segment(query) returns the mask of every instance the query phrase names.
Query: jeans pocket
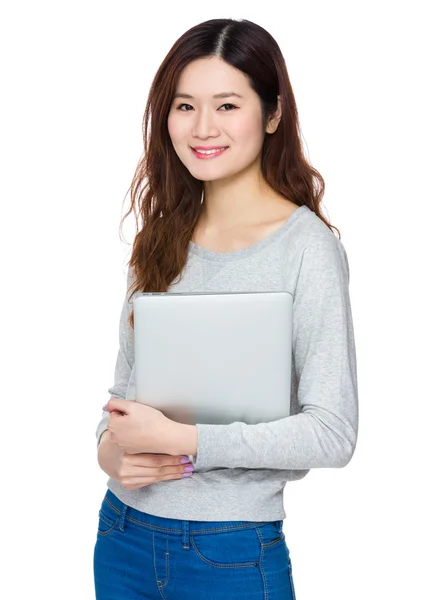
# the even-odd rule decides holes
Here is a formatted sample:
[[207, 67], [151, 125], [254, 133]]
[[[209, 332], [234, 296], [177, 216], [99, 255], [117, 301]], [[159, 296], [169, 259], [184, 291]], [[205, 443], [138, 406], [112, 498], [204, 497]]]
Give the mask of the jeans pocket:
[[258, 534], [261, 544], [262, 548], [268, 548], [277, 544], [285, 540], [285, 535], [282, 529], [282, 521], [273, 521], [257, 528]]
[[231, 531], [217, 531], [216, 533], [192, 534], [190, 538], [192, 546], [198, 557], [206, 564], [220, 568], [231, 568], [254, 567], [258, 566], [261, 554], [261, 548], [255, 526], [244, 529], [239, 529]]
[[118, 524], [121, 516], [119, 511], [111, 505], [106, 496], [103, 500], [99, 513], [98, 529], [97, 534], [103, 536], [108, 536], [114, 531]]

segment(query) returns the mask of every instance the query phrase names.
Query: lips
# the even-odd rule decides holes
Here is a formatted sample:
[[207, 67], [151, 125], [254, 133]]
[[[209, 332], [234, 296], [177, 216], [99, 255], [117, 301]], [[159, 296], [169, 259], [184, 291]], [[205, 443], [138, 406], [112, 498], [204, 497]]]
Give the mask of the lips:
[[191, 147], [195, 150], [197, 151], [201, 151], [218, 150], [228, 148], [225, 146], [226, 147], [210, 146], [198, 146], [196, 147]]
[[217, 147], [220, 149], [218, 149], [210, 148], [207, 150], [214, 150], [213, 152], [207, 153], [202, 152], [198, 152], [195, 148], [191, 147], [192, 151], [196, 158], [203, 159], [210, 159], [221, 156], [228, 148], [229, 147]]

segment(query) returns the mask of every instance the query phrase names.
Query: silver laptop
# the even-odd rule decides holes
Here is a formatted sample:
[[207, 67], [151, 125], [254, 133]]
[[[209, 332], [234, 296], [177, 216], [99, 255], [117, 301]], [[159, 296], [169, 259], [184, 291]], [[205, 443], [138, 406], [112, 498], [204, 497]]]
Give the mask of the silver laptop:
[[136, 400], [159, 409], [168, 417], [178, 422], [190, 424], [229, 424], [236, 421], [252, 424], [280, 419], [290, 414], [292, 338], [292, 295], [288, 292], [183, 293], [142, 293], [134, 299], [134, 344], [136, 391]]

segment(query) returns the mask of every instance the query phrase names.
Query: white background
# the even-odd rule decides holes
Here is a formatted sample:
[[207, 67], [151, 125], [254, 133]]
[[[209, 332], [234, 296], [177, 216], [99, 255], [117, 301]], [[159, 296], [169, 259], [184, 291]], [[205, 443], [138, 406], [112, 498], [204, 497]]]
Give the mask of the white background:
[[45, 600], [94, 599], [92, 564], [99, 508], [108, 478], [97, 465], [95, 431], [111, 386], [118, 344], [118, 319], [125, 292], [125, 270], [135, 229], [129, 217], [120, 240], [119, 223], [130, 202], [125, 196], [142, 150], [141, 121], [152, 77], [174, 41], [192, 25], [216, 17], [248, 18], [269, 30], [282, 48], [298, 106], [303, 137], [310, 161], [326, 179], [325, 213], [340, 230], [351, 270], [350, 290], [357, 350], [360, 409], [359, 438], [354, 458], [345, 469], [313, 469], [305, 479], [286, 486], [284, 528], [292, 559], [297, 600], [419, 599], [424, 597], [422, 578], [423, 370], [423, 253], [422, 52], [418, 2], [244, 2], [218, 3], [101, 1], [3, 2], [0, 17], [1, 83], [1, 321], [2, 370], [1, 457], [1, 508], [2, 572], [0, 595], [7, 600], [39, 597]]

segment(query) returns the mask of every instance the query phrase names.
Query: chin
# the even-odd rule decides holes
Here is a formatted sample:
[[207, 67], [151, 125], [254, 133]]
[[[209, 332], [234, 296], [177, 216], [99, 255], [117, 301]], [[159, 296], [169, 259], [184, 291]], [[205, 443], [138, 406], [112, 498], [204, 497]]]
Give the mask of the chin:
[[212, 181], [221, 179], [227, 176], [228, 175], [223, 174], [219, 174], [219, 173], [215, 175], [211, 173], [211, 174], [202, 173], [201, 171], [205, 171], [207, 169], [196, 169], [190, 168], [186, 165], [185, 165], [188, 171], [193, 177], [194, 178], [201, 181]]
[[194, 178], [200, 181], [207, 182], [213, 181], [217, 181], [225, 178], [225, 176], [223, 175], [219, 176], [207, 176], [209, 177], [202, 176], [202, 177], [197, 175], [193, 173], [191, 173]]

